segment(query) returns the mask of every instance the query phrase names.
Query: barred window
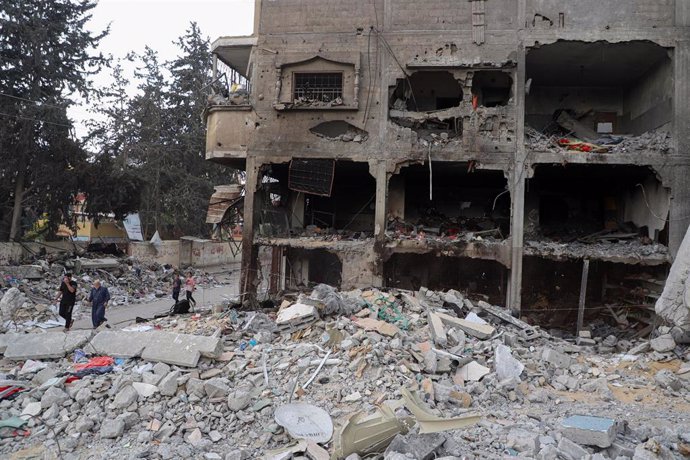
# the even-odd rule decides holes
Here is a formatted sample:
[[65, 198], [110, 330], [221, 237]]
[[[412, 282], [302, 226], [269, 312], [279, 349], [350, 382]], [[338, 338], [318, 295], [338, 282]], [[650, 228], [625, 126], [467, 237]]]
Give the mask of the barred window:
[[294, 100], [302, 99], [308, 101], [330, 102], [338, 98], [342, 98], [343, 86], [343, 75], [339, 72], [329, 72], [327, 73], [294, 73], [294, 89], [293, 96]]

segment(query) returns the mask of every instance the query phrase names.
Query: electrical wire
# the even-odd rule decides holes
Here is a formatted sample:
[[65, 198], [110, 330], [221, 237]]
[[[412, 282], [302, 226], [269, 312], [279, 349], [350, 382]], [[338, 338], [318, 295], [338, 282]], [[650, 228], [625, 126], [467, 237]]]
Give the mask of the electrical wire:
[[21, 97], [8, 94], [0, 92], [0, 96], [3, 96], [11, 98], [28, 102], [31, 102], [42, 106], [51, 107], [59, 109], [66, 109], [66, 107], [64, 106], [60, 106], [40, 101], [38, 101]]
[[669, 219], [671, 218], [666, 219], [661, 217], [654, 212], [651, 207], [647, 199], [645, 188], [643, 184], [639, 183], [635, 185], [641, 188], [645, 204], [649, 211], [651, 215], [664, 222], [675, 222], [684, 221], [690, 219], [690, 215], [689, 215], [675, 219]]
[[24, 119], [32, 121], [36, 121], [48, 124], [69, 128], [71, 129], [72, 127], [71, 125], [61, 124], [62, 123], [51, 122], [46, 120], [28, 117], [23, 116], [19, 115], [8, 114], [6, 113], [0, 112], [0, 116], [4, 116], [9, 117], [20, 119]]

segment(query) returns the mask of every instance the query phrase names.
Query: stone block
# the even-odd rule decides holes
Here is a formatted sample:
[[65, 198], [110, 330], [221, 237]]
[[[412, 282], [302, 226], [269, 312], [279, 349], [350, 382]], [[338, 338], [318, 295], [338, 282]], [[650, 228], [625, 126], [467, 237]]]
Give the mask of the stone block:
[[456, 327], [462, 330], [467, 334], [480, 339], [487, 339], [495, 332], [495, 328], [493, 326], [486, 324], [479, 324], [463, 319], [457, 318], [441, 313], [435, 313], [443, 322], [452, 327]]
[[597, 446], [603, 448], [609, 448], [616, 437], [616, 425], [615, 420], [607, 418], [591, 416], [575, 415], [565, 419], [561, 423], [561, 428], [562, 434], [571, 440], [579, 444]]
[[88, 354], [107, 355], [116, 358], [131, 358], [141, 356], [144, 349], [150, 342], [149, 334], [140, 332], [116, 331], [101, 331], [95, 335], [88, 345], [84, 349]]
[[652, 349], [660, 353], [670, 352], [676, 348], [676, 342], [671, 334], [664, 334], [650, 340], [650, 345]]
[[67, 333], [61, 332], [36, 333], [32, 334], [19, 334], [8, 344], [4, 354], [5, 358], [17, 361], [31, 359], [37, 360], [42, 359], [54, 359], [61, 358], [75, 349], [84, 346], [91, 336], [91, 331], [72, 331]]
[[415, 459], [424, 460], [429, 460], [437, 457], [437, 453], [446, 440], [446, 436], [439, 433], [421, 434], [396, 435], [386, 450], [386, 455], [394, 453], [398, 453], [410, 456]]
[[563, 458], [567, 460], [579, 460], [585, 458], [589, 453], [586, 449], [567, 438], [568, 437], [563, 436], [558, 444], [559, 458]]
[[563, 353], [557, 351], [551, 348], [545, 347], [542, 353], [542, 360], [551, 364], [559, 368], [568, 368], [572, 365], [573, 361], [571, 357]]

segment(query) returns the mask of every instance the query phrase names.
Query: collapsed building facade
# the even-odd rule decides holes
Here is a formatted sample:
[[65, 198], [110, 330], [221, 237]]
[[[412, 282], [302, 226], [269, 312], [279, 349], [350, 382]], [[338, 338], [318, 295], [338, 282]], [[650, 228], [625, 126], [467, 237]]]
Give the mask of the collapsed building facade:
[[473, 290], [509, 307], [514, 314], [553, 309], [582, 303], [604, 305], [624, 303], [633, 308], [651, 308], [690, 222], [690, 142], [688, 135], [690, 88], [690, 4], [682, 0], [614, 0], [609, 2], [548, 0], [459, 1], [361, 0], [277, 1], [256, 0], [254, 36], [218, 38], [213, 44], [215, 76], [229, 73], [243, 88], [210, 98], [207, 110], [207, 160], [246, 172], [242, 240], [242, 293], [252, 296], [259, 290], [271, 293], [312, 283], [326, 283], [345, 289], [369, 286]]

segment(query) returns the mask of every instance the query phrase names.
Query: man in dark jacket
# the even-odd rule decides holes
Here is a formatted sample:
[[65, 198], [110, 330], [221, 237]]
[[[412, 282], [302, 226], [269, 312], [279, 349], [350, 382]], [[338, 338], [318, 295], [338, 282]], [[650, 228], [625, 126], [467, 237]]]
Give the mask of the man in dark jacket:
[[64, 276], [58, 292], [56, 300], [60, 300], [59, 309], [59, 315], [65, 319], [65, 332], [69, 331], [73, 324], [72, 314], [76, 299], [77, 283], [72, 278], [71, 273], [66, 273]]
[[[92, 314], [92, 323], [94, 329], [108, 321], [105, 317], [105, 310], [110, 299], [110, 295], [107, 288], [101, 285], [100, 280], [95, 280], [92, 287], [88, 301], [91, 302]], [[106, 324], [106, 328], [110, 328], [110, 324]]]

